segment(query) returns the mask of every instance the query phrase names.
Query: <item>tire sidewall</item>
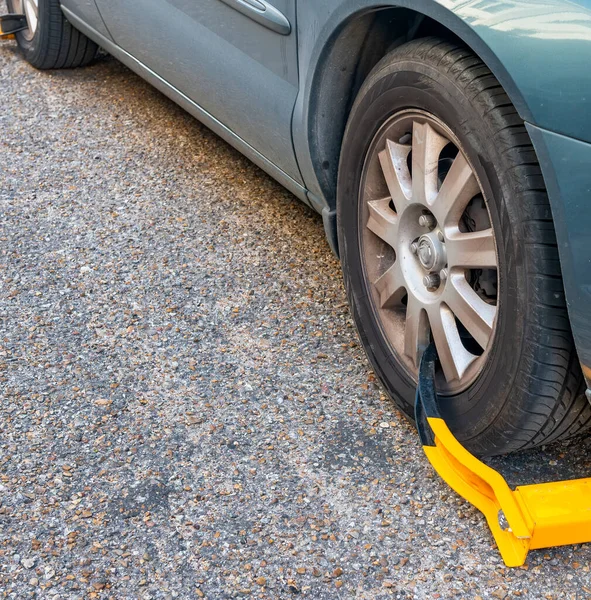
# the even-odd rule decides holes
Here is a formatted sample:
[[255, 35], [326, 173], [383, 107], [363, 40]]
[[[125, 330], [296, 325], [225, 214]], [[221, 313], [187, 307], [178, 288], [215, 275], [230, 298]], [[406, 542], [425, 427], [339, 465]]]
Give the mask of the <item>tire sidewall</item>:
[[516, 194], [515, 185], [503, 167], [505, 161], [495, 145], [493, 130], [487, 126], [487, 119], [452, 78], [420, 60], [407, 58], [397, 61], [377, 70], [363, 86], [353, 107], [345, 134], [340, 162], [337, 198], [339, 245], [341, 252], [345, 282], [358, 330], [369, 358], [387, 392], [412, 419], [416, 384], [397, 361], [375, 318], [362, 262], [359, 231], [358, 207], [363, 166], [371, 141], [384, 122], [395, 113], [404, 109], [420, 109], [435, 115], [454, 132], [479, 179], [486, 199], [496, 237], [499, 263], [499, 307], [494, 341], [483, 369], [477, 380], [465, 391], [455, 396], [446, 397], [441, 403], [442, 415], [459, 438], [470, 447], [470, 441], [480, 435], [495, 419], [505, 404], [517, 373], [524, 328], [523, 310], [526, 305], [526, 282], [518, 239], [513, 224], [518, 222], [515, 205], [507, 200]]

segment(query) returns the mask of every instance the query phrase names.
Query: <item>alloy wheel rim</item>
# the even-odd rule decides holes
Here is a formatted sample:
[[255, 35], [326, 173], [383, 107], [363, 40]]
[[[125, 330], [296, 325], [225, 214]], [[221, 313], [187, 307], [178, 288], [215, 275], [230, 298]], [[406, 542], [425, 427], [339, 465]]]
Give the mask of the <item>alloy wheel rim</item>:
[[390, 346], [411, 377], [416, 382], [420, 357], [431, 339], [435, 342], [439, 357], [437, 387], [442, 394], [456, 394], [470, 386], [482, 371], [493, 342], [498, 313], [498, 260], [495, 237], [485, 196], [477, 176], [457, 138], [445, 124], [433, 115], [420, 110], [406, 110], [398, 113], [386, 122], [374, 137], [367, 155], [362, 176], [360, 212], [361, 225], [360, 236], [364, 272], [375, 315]]

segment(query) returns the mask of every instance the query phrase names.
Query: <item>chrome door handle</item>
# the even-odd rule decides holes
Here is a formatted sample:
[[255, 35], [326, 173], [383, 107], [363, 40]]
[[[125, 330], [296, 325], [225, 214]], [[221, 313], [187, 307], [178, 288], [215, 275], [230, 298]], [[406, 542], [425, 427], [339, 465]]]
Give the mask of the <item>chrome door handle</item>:
[[221, 0], [222, 2], [255, 21], [265, 27], [282, 35], [289, 35], [291, 31], [291, 24], [285, 15], [265, 0]]

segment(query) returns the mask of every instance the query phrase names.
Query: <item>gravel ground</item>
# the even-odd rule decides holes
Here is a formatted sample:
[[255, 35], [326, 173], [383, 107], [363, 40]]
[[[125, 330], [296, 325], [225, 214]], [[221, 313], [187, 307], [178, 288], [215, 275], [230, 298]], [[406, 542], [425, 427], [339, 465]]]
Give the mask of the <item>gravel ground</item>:
[[[12, 41], [0, 45], [0, 128], [0, 253], [0, 596], [12, 598], [288, 598], [298, 594], [315, 599], [376, 598], [591, 598], [591, 545], [532, 552], [525, 568], [504, 568], [481, 516], [435, 477], [420, 448], [415, 432], [380, 391], [355, 336], [337, 264], [325, 241], [320, 218], [213, 134], [110, 57], [84, 70], [38, 73], [21, 60]], [[591, 470], [591, 439], [495, 461], [513, 483], [588, 474]]]

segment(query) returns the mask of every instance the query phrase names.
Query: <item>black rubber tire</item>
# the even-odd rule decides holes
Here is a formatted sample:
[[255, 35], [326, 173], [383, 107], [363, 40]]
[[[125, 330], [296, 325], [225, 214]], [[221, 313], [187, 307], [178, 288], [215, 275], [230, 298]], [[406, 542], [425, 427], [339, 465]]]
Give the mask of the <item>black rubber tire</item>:
[[339, 244], [346, 288], [361, 341], [376, 372], [390, 397], [412, 420], [415, 384], [393, 354], [373, 314], [360, 252], [358, 208], [362, 170], [367, 150], [378, 129], [394, 112], [407, 107], [429, 111], [448, 125], [459, 139], [481, 181], [497, 237], [499, 259], [500, 307], [492, 349], [480, 375], [468, 389], [441, 402], [442, 413], [455, 434], [471, 451], [481, 456], [503, 454], [565, 438], [586, 429], [591, 423], [591, 407], [584, 396], [582, 373], [574, 348], [566, 306], [552, 216], [539, 164], [523, 122], [501, 86], [482, 61], [467, 49], [439, 39], [428, 38], [411, 41], [388, 54], [374, 68], [362, 86], [352, 108], [344, 136], [339, 169], [337, 208]]
[[[59, 0], [39, 0], [39, 19], [37, 29], [32, 39], [28, 39], [24, 31], [16, 34], [17, 42], [26, 60], [33, 66], [39, 69], [56, 69], [80, 67], [88, 64], [95, 58], [98, 48], [96, 44], [83, 34], [74, 28], [66, 19], [61, 9]], [[7, 0], [7, 5], [10, 12], [14, 12], [14, 6], [12, 0]]]

